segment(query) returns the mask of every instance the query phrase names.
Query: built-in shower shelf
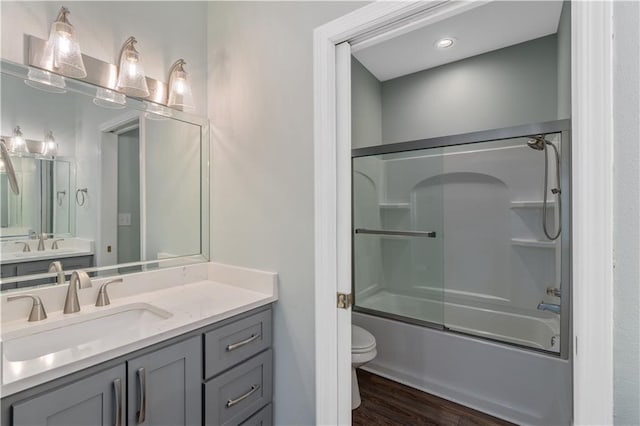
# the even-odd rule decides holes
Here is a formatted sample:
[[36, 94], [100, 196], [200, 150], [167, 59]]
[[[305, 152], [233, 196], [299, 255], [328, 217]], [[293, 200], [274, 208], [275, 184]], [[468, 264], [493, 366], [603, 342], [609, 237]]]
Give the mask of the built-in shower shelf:
[[380, 209], [410, 209], [410, 203], [380, 203], [379, 206]]
[[[511, 208], [542, 208], [543, 206], [543, 201], [515, 201], [510, 203]], [[551, 208], [555, 207], [555, 201], [551, 201], [549, 199], [547, 202], [547, 208]]]
[[547, 248], [551, 249], [556, 248], [556, 242], [552, 241], [543, 241], [528, 239], [512, 238], [511, 241], [512, 245], [520, 246], [524, 247]]

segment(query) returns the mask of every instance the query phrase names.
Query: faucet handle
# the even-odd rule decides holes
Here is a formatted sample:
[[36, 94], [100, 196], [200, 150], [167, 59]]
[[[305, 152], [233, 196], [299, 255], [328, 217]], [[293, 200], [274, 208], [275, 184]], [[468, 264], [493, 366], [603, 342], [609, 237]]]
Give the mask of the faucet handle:
[[25, 295], [21, 295], [8, 297], [7, 300], [8, 302], [19, 299], [28, 298], [32, 298], [33, 302], [28, 320], [30, 322], [38, 321], [46, 319], [47, 315], [41, 300], [38, 296], [29, 294]]
[[96, 307], [105, 306], [110, 304], [110, 300], [108, 296], [107, 290], [107, 286], [113, 283], [123, 282], [122, 278], [111, 280], [101, 285], [95, 305]]
[[25, 252], [29, 252], [31, 251], [28, 243], [27, 242], [23, 242], [19, 241], [14, 243], [17, 244], [23, 244], [23, 248], [22, 251]]
[[51, 248], [52, 250], [59, 249], [58, 242], [63, 241], [65, 240], [63, 239], [57, 239], [53, 241]]

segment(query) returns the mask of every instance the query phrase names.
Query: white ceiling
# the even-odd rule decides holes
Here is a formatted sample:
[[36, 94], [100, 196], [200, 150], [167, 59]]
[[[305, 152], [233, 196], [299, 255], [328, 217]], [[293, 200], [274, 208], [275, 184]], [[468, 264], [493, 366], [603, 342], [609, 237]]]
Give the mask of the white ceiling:
[[[562, 7], [562, 1], [493, 1], [459, 15], [413, 31], [358, 51], [353, 54], [378, 80], [383, 81], [441, 65], [548, 35], [556, 33]], [[443, 37], [452, 37], [457, 40], [453, 47], [446, 49], [435, 48], [435, 43]]]

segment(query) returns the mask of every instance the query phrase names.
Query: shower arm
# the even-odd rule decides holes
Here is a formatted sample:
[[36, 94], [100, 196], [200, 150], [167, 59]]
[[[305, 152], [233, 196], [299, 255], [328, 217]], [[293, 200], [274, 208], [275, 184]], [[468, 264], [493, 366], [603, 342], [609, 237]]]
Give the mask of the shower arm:
[[20, 193], [18, 184], [14, 168], [4, 139], [0, 137], [0, 157], [3, 161], [7, 172], [10, 186], [13, 193], [17, 195]]

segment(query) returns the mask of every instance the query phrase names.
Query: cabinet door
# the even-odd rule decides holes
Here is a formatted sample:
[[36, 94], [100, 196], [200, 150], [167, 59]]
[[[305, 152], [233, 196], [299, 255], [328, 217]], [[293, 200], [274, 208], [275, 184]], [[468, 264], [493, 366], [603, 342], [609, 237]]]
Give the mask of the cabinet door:
[[13, 405], [13, 426], [80, 426], [93, 425], [108, 426], [113, 425], [120, 426], [125, 424], [124, 402], [126, 385], [126, 369], [124, 363], [122, 365], [96, 374], [52, 391]]
[[202, 401], [201, 380], [202, 374], [201, 337], [197, 336], [188, 340], [128, 361], [128, 426], [143, 425], [155, 426], [160, 425], [174, 426], [185, 425], [200, 425], [202, 417], [201, 413]]

